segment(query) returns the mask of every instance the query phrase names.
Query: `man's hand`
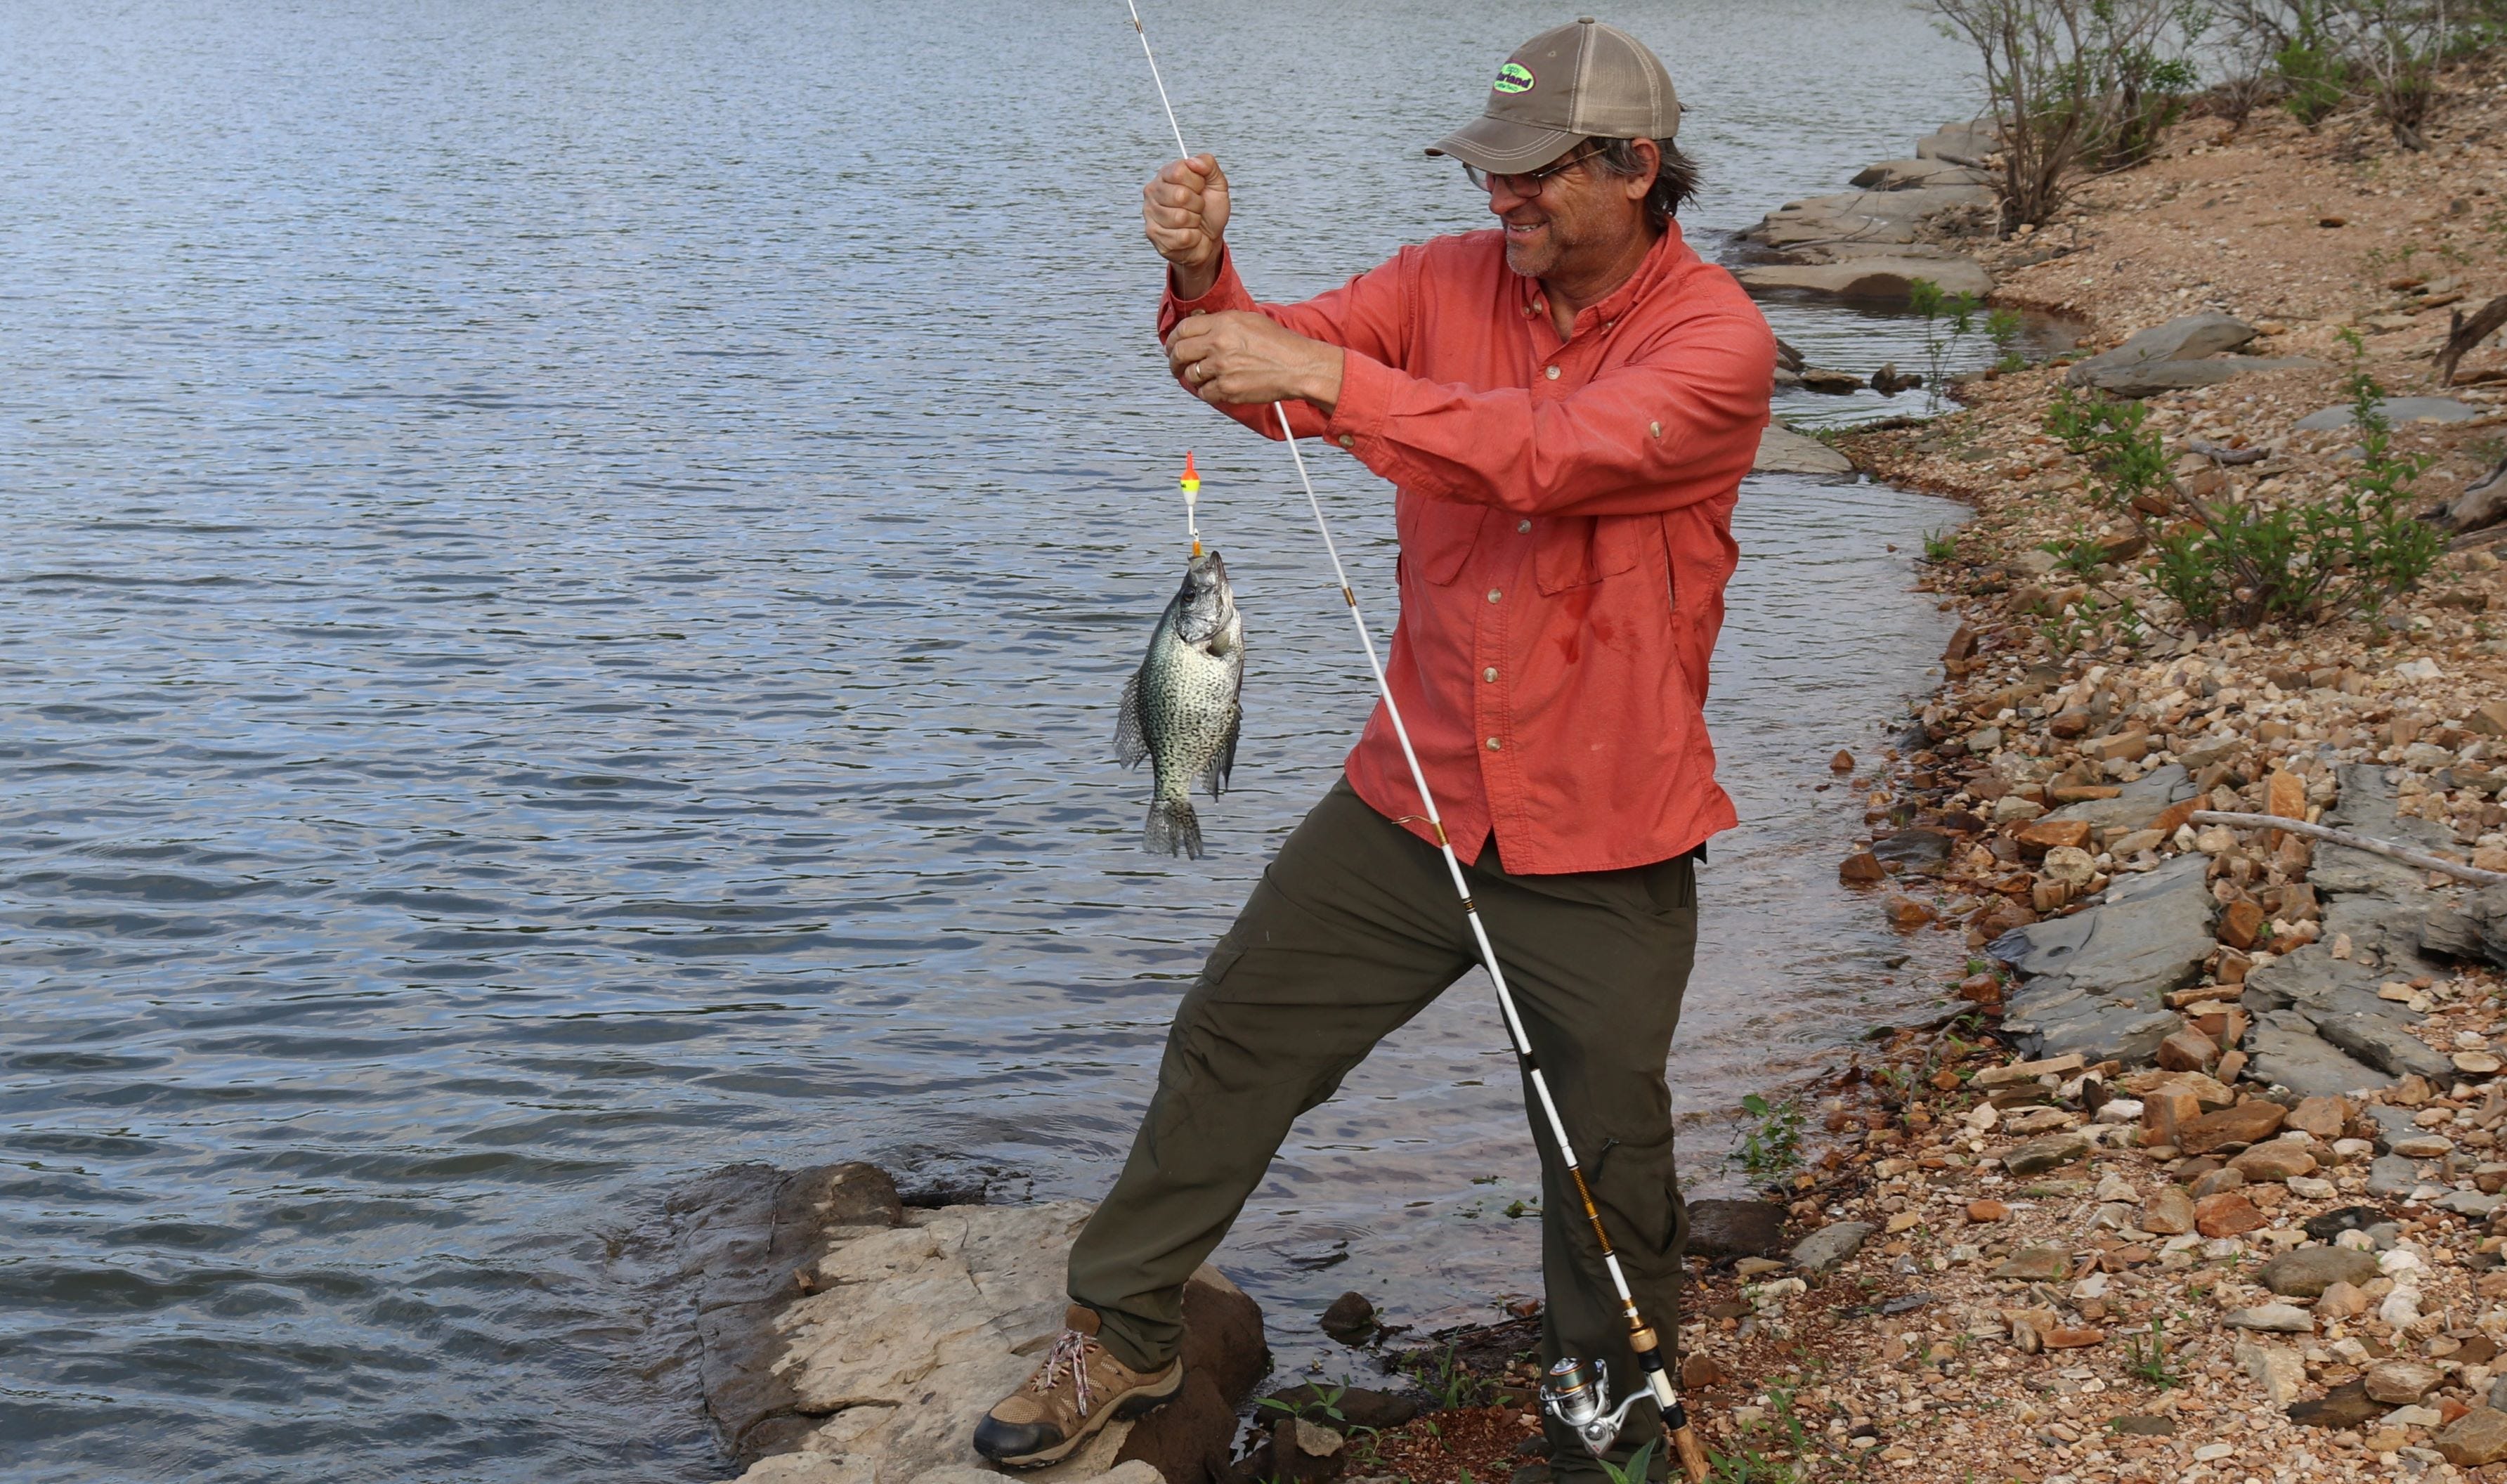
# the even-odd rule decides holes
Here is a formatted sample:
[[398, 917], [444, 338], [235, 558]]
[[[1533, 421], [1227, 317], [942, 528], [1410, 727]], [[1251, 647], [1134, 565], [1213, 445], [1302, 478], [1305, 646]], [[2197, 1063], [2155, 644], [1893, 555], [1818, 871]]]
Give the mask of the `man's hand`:
[[1299, 336], [1257, 312], [1228, 311], [1187, 316], [1168, 337], [1166, 346], [1174, 372], [1202, 399], [1213, 404], [1256, 404], [1292, 399], [1307, 401], [1328, 415], [1336, 405], [1342, 383], [1344, 353], [1340, 347]]
[[1223, 235], [1230, 209], [1229, 187], [1214, 157], [1206, 154], [1168, 163], [1144, 189], [1144, 220], [1148, 240], [1172, 267], [1176, 294], [1186, 301], [1204, 296], [1216, 281]]

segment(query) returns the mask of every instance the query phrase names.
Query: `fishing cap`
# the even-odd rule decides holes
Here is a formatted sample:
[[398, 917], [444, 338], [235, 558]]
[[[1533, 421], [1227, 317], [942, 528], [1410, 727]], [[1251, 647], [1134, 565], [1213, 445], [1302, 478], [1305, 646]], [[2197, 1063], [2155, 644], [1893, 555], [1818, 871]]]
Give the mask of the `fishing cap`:
[[1491, 173], [1513, 173], [1537, 168], [1562, 157], [1583, 137], [1670, 139], [1676, 132], [1681, 111], [1669, 74], [1653, 53], [1628, 33], [1586, 17], [1540, 35], [1520, 46], [1498, 69], [1483, 115], [1427, 149], [1429, 155], [1448, 155]]

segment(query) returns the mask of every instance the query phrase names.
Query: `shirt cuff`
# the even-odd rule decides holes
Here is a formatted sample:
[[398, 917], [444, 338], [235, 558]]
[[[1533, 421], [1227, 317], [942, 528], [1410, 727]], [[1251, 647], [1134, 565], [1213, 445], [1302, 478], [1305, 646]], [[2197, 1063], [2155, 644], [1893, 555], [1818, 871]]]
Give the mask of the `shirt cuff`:
[[1166, 286], [1161, 323], [1171, 325], [1194, 313], [1212, 313], [1229, 310], [1253, 309], [1254, 306], [1233, 266], [1232, 251], [1222, 245], [1218, 272], [1209, 291], [1195, 299], [1182, 299], [1175, 293], [1173, 269], [1165, 274]]
[[1358, 351], [1345, 349], [1340, 394], [1326, 424], [1325, 433], [1343, 448], [1355, 448], [1358, 440], [1380, 438], [1389, 419], [1397, 383], [1405, 378], [1383, 363]]

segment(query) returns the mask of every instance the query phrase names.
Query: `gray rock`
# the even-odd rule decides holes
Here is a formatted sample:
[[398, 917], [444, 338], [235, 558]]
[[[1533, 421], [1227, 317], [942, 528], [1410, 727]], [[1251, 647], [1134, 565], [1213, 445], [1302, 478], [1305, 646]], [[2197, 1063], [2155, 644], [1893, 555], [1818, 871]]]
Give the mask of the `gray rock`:
[[2456, 902], [2442, 902], [2430, 907], [2421, 917], [2416, 937], [2416, 947], [2423, 956], [2476, 961], [2489, 958], [2483, 916]]
[[1752, 472], [1798, 474], [1824, 478], [1849, 478], [1855, 473], [1850, 458], [1829, 446], [1772, 420], [1762, 434]]
[[2388, 1199], [2407, 1195], [2419, 1184], [2416, 1162], [2403, 1157], [2389, 1154], [2377, 1157], [2371, 1165], [2367, 1179], [2366, 1190], [2372, 1196]]
[[2195, 789], [2184, 766], [2171, 763], [2154, 770], [2139, 778], [2122, 785], [2116, 798], [2089, 800], [2055, 809], [2049, 814], [2049, 818], [2088, 821], [2094, 829], [2128, 830], [2141, 828], [2169, 805], [2191, 797]]
[[2339, 1095], [2391, 1087], [2397, 1079], [2359, 1062], [2321, 1038], [2310, 1020], [2293, 1009], [2260, 1012], [2243, 1044], [2252, 1059], [2247, 1075], [2266, 1084], [2283, 1086], [2303, 1097]]
[[[2459, 422], [2483, 416], [2485, 409], [2439, 396], [2387, 397], [2379, 404], [2380, 410], [2390, 424], [2399, 425], [2423, 419], [2444, 423]], [[2322, 410], [2301, 418], [2293, 426], [2296, 431], [2330, 430], [2353, 426], [2355, 419], [2352, 408], [2344, 405]]]
[[1899, 191], [1913, 188], [1946, 186], [1985, 186], [1990, 178], [1975, 167], [1940, 159], [1916, 158], [1879, 162], [1868, 166], [1850, 179], [1850, 185], [1867, 190]]
[[2067, 383], [2078, 388], [2092, 385], [2100, 372], [2165, 362], [2191, 361], [2240, 348], [2254, 339], [2258, 332], [2251, 326], [2223, 313], [2207, 312], [2178, 318], [2134, 334], [2119, 346], [2077, 362], [2066, 375]]
[[2292, 1305], [2280, 1303], [2270, 1303], [2229, 1313], [2221, 1321], [2231, 1327], [2270, 1332], [2309, 1333], [2313, 1332], [2313, 1321], [2307, 1311]]
[[2318, 368], [2325, 363], [2307, 357], [2263, 358], [2239, 356], [2220, 356], [2202, 360], [2162, 361], [2130, 366], [2107, 367], [2090, 374], [2086, 383], [2118, 396], [2137, 399], [2166, 392], [2218, 384], [2242, 375], [2279, 370]]
[[2296, 1009], [2311, 1017], [2344, 1013], [2404, 1013], [2400, 1007], [2376, 996], [2380, 977], [2354, 963], [2333, 958], [2329, 948], [2320, 943], [2306, 946], [2248, 974], [2242, 1004], [2253, 1010]]
[[1795, 1268], [1811, 1273], [1828, 1273], [1860, 1249], [1875, 1229], [1871, 1223], [1845, 1221], [1823, 1227], [1795, 1246], [1790, 1254], [1790, 1261]]
[[2285, 1296], [2316, 1298], [2335, 1281], [2363, 1286], [2380, 1275], [2377, 1260], [2370, 1254], [2355, 1249], [2327, 1246], [2304, 1248], [2286, 1251], [2265, 1263], [2256, 1276], [2271, 1292]]
[[2415, 1073], [2436, 1081], [2449, 1081], [2454, 1073], [2450, 1060], [2413, 1035], [2406, 1027], [2384, 1015], [2346, 1013], [2320, 1018], [2316, 1023], [2319, 1034], [2356, 1059], [2398, 1076]]
[[[2321, 897], [2323, 928], [2328, 942], [2335, 934], [2351, 938], [2354, 961], [2371, 970], [2382, 966], [2404, 966], [2406, 974], [2417, 971], [2409, 967], [2427, 958], [2423, 945], [2429, 914], [2446, 900], [2423, 890], [2410, 889], [2410, 895], [2399, 898], [2379, 893], [2354, 891]], [[2334, 847], [2318, 844], [2318, 860]], [[2362, 853], [2344, 850], [2342, 853], [2355, 860]], [[2338, 879], [2343, 863], [2335, 862]]]
[[1937, 872], [1945, 865], [1955, 841], [1947, 831], [1918, 826], [1899, 830], [1875, 840], [1871, 851], [1884, 863], [1896, 863], [1905, 871], [1926, 874]]
[[1915, 154], [1921, 159], [1944, 161], [1980, 168], [1999, 147], [1998, 127], [1989, 124], [1952, 124], [1917, 142]]
[[2013, 1176], [2025, 1176], [2039, 1174], [2086, 1158], [2094, 1144], [2087, 1135], [2067, 1132], [2048, 1135], [2028, 1140], [2005, 1152], [2002, 1158], [2004, 1167]]
[[2490, 1384], [2488, 1395], [2489, 1405], [2494, 1409], [2507, 1411], [2507, 1375], [2501, 1375]]
[[[1067, 1244], [1090, 1210], [1083, 1202], [890, 1212], [894, 1225], [870, 1219], [835, 1224], [844, 1209], [796, 1220], [805, 1258], [769, 1298], [701, 1310], [707, 1409], [731, 1437], [740, 1463], [757, 1461], [747, 1484], [872, 1484], [873, 1479], [932, 1479], [961, 1472], [981, 1480], [966, 1440], [976, 1419], [1030, 1372], [1062, 1322]], [[1235, 1407], [1268, 1364], [1258, 1307], [1215, 1269], [1197, 1271], [1184, 1295], [1186, 1383], [1182, 1395], [1140, 1421], [1115, 1421], [1069, 1460], [1036, 1476], [1049, 1482], [1114, 1475], [1123, 1484], [1163, 1478], [1196, 1484], [1222, 1468], [1237, 1427]], [[786, 1246], [781, 1223], [770, 1240]]]
[[2420, 1131], [2416, 1123], [2414, 1109], [2381, 1104], [2370, 1104], [2362, 1109], [2377, 1129], [2375, 1138], [2385, 1143], [2416, 1136]]
[[2017, 968], [2026, 982], [2007, 1004], [2004, 1027], [2032, 1058], [2079, 1052], [2089, 1060], [2146, 1061], [2178, 1023], [2161, 996], [2192, 982], [2214, 946], [2210, 924], [2214, 905], [2205, 886], [2206, 857], [2188, 854], [2147, 873], [2123, 878], [2108, 888], [2097, 905], [2075, 915], [2017, 928], [1991, 943], [1987, 952]]
[[[2452, 849], [2452, 835], [2434, 822], [2396, 813], [2397, 792], [2380, 764], [2344, 764], [2336, 769], [2340, 795], [2334, 807], [2326, 811], [2322, 823], [2371, 836], [2425, 848]], [[2423, 873], [2400, 862], [2330, 843], [2318, 843], [2307, 878], [2321, 893], [2379, 893], [2398, 902], [2413, 902], [2422, 889]]]
[[1971, 259], [1874, 258], [1838, 263], [1795, 265], [1779, 264], [1746, 266], [1733, 271], [1743, 286], [1755, 291], [1792, 290], [1876, 303], [1906, 303], [1910, 296], [1912, 280], [1928, 278], [1949, 294], [1972, 294], [1981, 298], [1994, 287], [1989, 272]]
[[2476, 1219], [2486, 1218], [2497, 1212], [2502, 1205], [2507, 1205], [2507, 1195], [2485, 1193], [2477, 1190], [2465, 1191], [2460, 1190], [2451, 1192], [2434, 1203], [2439, 1209]]

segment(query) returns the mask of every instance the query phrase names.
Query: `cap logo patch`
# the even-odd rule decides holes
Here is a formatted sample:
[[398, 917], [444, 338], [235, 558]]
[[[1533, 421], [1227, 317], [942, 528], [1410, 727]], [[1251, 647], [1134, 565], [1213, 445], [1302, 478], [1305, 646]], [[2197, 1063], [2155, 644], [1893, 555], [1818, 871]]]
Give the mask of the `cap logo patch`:
[[1508, 61], [1500, 68], [1496, 79], [1492, 85], [1493, 90], [1502, 93], [1516, 94], [1531, 90], [1537, 82], [1531, 70], [1514, 61]]

